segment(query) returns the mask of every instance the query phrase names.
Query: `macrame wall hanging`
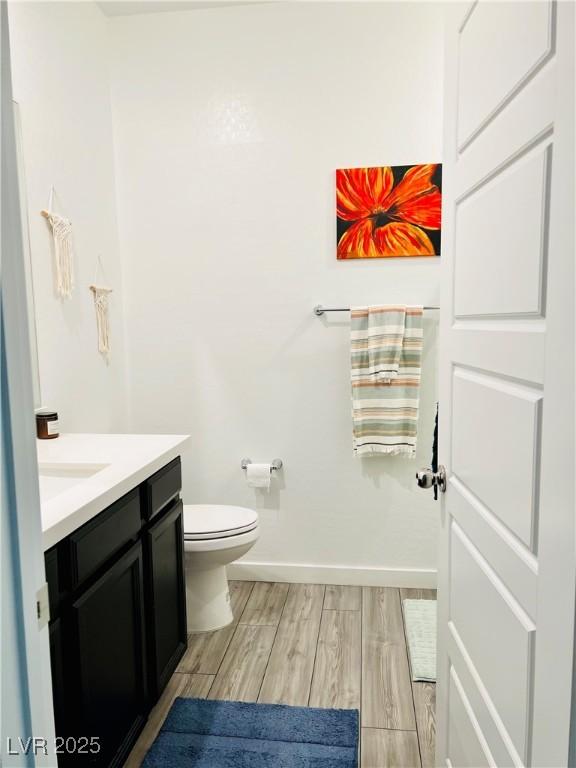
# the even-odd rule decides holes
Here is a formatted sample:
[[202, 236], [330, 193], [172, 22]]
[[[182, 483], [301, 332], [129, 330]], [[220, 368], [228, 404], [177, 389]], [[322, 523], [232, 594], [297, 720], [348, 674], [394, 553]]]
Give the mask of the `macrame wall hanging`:
[[98, 350], [107, 360], [110, 349], [110, 332], [109, 309], [109, 295], [112, 291], [112, 288], [97, 284], [98, 276], [98, 270], [100, 269], [103, 275], [103, 269], [100, 256], [98, 256], [94, 284], [90, 285], [89, 287], [93, 294], [95, 307], [98, 339]]
[[56, 294], [63, 299], [70, 297], [74, 286], [73, 267], [73, 261], [72, 226], [70, 221], [53, 210], [54, 194], [54, 187], [51, 187], [49, 199], [48, 208], [41, 211], [42, 215], [47, 218], [52, 230], [54, 248]]

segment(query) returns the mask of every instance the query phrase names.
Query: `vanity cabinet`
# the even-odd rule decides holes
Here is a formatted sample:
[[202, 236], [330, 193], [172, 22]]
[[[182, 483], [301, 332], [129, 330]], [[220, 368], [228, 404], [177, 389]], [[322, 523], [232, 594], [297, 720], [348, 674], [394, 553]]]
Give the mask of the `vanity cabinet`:
[[[90, 765], [98, 768], [119, 768], [124, 762], [153, 707], [186, 649], [186, 627], [180, 463], [178, 458], [109, 507], [48, 551], [45, 557], [51, 609], [50, 638], [56, 733], [65, 740], [58, 762], [60, 766]], [[93, 738], [98, 739], [99, 751], [78, 753], [78, 745]], [[149, 504], [151, 495], [154, 500], [154, 515]]]

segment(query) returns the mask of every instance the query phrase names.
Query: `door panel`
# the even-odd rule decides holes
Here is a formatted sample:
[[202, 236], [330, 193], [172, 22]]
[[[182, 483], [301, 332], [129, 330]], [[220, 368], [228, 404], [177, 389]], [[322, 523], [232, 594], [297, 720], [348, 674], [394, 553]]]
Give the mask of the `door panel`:
[[568, 765], [576, 580], [573, 468], [574, 464], [574, 4], [547, 1], [500, 3], [478, 0], [464, 8], [460, 3], [447, 8], [445, 87], [445, 113], [440, 391], [440, 458], [449, 478], [442, 505], [438, 617], [437, 765], [470, 768], [481, 765], [555, 767]]
[[536, 595], [538, 566], [537, 559], [503, 523], [452, 474], [450, 482], [452, 498], [450, 511], [452, 519], [456, 521], [494, 570], [498, 572], [527, 614], [534, 619], [536, 612]]
[[[550, 147], [540, 145], [527, 157], [523, 157], [506, 170], [465, 198], [457, 207], [456, 215], [455, 316], [462, 316], [542, 314], [543, 305], [543, 287], [542, 270], [545, 256], [548, 206], [548, 170], [550, 166]], [[514, 285], [513, 293], [508, 289]]]
[[[464, 646], [477, 673], [483, 681], [508, 733], [520, 754], [526, 757], [527, 717], [534, 626], [503, 583], [478, 552], [457, 524], [452, 524], [451, 548], [452, 584], [450, 608], [451, 620]], [[495, 657], [492, 642], [495, 632], [500, 639], [498, 653]]]
[[[528, 89], [521, 90], [499, 115], [497, 119], [489, 123], [458, 158], [458, 177], [454, 179], [456, 199], [460, 200], [464, 195], [472, 193], [477, 187], [486, 182], [504, 167], [515, 162], [535, 145], [552, 135], [556, 105], [556, 84], [557, 70], [555, 60], [550, 60], [534, 77]], [[534, 103], [538, 103], [538, 110], [534, 110]]]
[[[448, 644], [450, 663], [450, 676], [453, 670], [457, 673], [458, 679], [465, 694], [477, 724], [477, 733], [481, 734], [486, 743], [487, 753], [491, 754], [494, 761], [491, 765], [502, 766], [521, 766], [522, 762], [515, 749], [481, 679], [471, 661], [453, 623], [449, 623]], [[474, 765], [461, 762], [459, 766]], [[458, 764], [454, 762], [454, 768], [458, 768]]]
[[448, 758], [454, 768], [463, 765], [472, 765], [478, 768], [492, 768], [494, 762], [473, 711], [454, 668], [450, 669], [450, 717], [448, 741], [449, 745]]
[[525, 3], [513, 2], [478, 2], [465, 20], [459, 39], [458, 144], [461, 149], [466, 144], [545, 60], [551, 54], [553, 35], [553, 1]]
[[[453, 472], [480, 500], [501, 521], [528, 547], [532, 549], [539, 468], [539, 420], [541, 395], [539, 391], [494, 377], [456, 368], [453, 383]], [[475, 407], [469, 408], [471, 402]]]

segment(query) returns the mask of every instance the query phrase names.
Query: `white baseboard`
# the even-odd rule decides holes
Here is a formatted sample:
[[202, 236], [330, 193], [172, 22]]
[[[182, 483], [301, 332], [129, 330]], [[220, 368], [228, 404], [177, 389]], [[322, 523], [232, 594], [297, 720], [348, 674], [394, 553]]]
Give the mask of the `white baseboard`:
[[270, 581], [294, 583], [311, 583], [345, 585], [420, 588], [436, 588], [437, 572], [431, 569], [401, 569], [370, 567], [310, 565], [306, 564], [239, 561], [228, 566], [227, 572], [230, 579], [252, 581]]

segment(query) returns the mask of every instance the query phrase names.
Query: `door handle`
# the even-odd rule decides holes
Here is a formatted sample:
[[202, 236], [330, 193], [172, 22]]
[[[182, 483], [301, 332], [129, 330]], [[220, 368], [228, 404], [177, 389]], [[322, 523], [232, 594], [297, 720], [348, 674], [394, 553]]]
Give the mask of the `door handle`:
[[416, 474], [417, 483], [419, 487], [424, 489], [433, 488], [438, 488], [441, 492], [445, 492], [447, 483], [445, 466], [439, 465], [437, 473], [430, 468], [423, 468], [417, 471]]

